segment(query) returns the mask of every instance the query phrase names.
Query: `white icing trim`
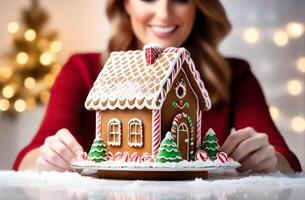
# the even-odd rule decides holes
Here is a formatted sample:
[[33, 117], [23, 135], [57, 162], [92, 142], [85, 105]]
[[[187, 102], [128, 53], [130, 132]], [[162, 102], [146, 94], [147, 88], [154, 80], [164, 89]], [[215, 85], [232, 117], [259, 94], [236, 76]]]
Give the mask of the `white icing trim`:
[[[142, 121], [140, 119], [136, 118], [133, 118], [129, 120], [128, 125], [128, 142], [129, 146], [134, 147], [142, 147], [143, 145], [143, 130]], [[132, 125], [139, 126], [140, 129], [140, 133], [135, 132], [133, 133], [131, 131], [131, 127]], [[134, 135], [136, 142], [132, 142], [131, 139], [131, 134], [133, 134]], [[137, 138], [139, 134], [140, 135], [141, 139], [140, 143], [137, 142]]]
[[[98, 87], [95, 86], [99, 84], [99, 80], [106, 76], [106, 72], [103, 73], [103, 70], [112, 70], [107, 67], [107, 63], [113, 61], [111, 56], [136, 56], [144, 52], [139, 50], [135, 51], [119, 52], [112, 52], [110, 57], [107, 61], [104, 69], [102, 70], [94, 84], [94, 86], [90, 91], [85, 103], [85, 108], [98, 110], [96, 109], [104, 110], [108, 109], [113, 110], [118, 108], [123, 110], [127, 108], [132, 109], [136, 108], [138, 109], [142, 109], [145, 107], [149, 109], [160, 109], [163, 104], [167, 94], [168, 93], [177, 74], [182, 67], [183, 63], [186, 61], [190, 70], [193, 75], [196, 82], [201, 91], [201, 95], [205, 101], [205, 106], [208, 110], [211, 106], [211, 104], [208, 93], [205, 88], [202, 80], [201, 80], [199, 72], [197, 71], [193, 62], [187, 50], [183, 48], [166, 48], [163, 54], [173, 54], [174, 56], [173, 60], [169, 65], [169, 69], [166, 71], [165, 75], [160, 84], [159, 90], [157, 92], [153, 92], [150, 96], [137, 95], [139, 96], [132, 96], [132, 99], [127, 96], [120, 97], [121, 99], [117, 97], [98, 96], [95, 94]], [[144, 102], [139, 105], [138, 102], [139, 100], [143, 100], [144, 97]], [[129, 100], [134, 100], [135, 103], [129, 104]], [[173, 71], [175, 67], [179, 62], [179, 66]], [[110, 102], [112, 100], [116, 100], [112, 104], [112, 106]], [[122, 65], [121, 61], [118, 61], [118, 64]], [[172, 80], [168, 79], [173, 75]], [[168, 59], [166, 55], [164, 59]], [[164, 86], [166, 90], [163, 91]], [[152, 103], [148, 103], [149, 100]], [[102, 105], [102, 103], [106, 105]]]
[[[113, 119], [110, 119], [107, 125], [107, 141], [108, 145], [113, 146], [121, 146], [121, 136], [122, 138], [121, 124], [120, 120], [116, 118], [111, 118]], [[110, 127], [112, 124], [113, 122], [113, 125], [118, 125], [118, 137], [119, 137], [117, 142], [115, 141], [110, 141]], [[117, 133], [111, 133], [114, 134], [114, 139], [116, 134], [117, 136]]]

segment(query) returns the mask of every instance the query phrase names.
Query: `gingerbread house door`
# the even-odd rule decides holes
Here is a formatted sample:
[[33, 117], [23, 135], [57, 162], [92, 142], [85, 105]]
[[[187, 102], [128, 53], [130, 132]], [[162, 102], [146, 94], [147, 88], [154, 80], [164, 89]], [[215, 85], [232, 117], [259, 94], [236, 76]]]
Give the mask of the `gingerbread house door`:
[[189, 127], [187, 126], [187, 122], [182, 121], [178, 126], [177, 131], [177, 145], [179, 152], [180, 150], [181, 155], [184, 160], [189, 160], [189, 145], [190, 141], [189, 136]]

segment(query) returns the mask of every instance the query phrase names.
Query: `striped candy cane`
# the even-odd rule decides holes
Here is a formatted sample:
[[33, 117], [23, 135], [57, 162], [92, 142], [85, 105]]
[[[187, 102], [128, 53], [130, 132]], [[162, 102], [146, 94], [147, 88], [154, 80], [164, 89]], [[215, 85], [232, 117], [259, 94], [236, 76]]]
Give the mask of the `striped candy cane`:
[[96, 138], [100, 138], [101, 136], [101, 112], [102, 111], [98, 110], [96, 112]]
[[198, 113], [197, 120], [197, 135], [196, 142], [197, 140], [196, 145], [198, 149], [201, 145], [201, 137], [202, 139], [201, 134], [201, 126], [202, 114], [201, 109]]
[[153, 124], [152, 131], [153, 129], [152, 140], [152, 155], [157, 155], [160, 146], [161, 138], [161, 121], [160, 110], [154, 110], [152, 111], [153, 117]]

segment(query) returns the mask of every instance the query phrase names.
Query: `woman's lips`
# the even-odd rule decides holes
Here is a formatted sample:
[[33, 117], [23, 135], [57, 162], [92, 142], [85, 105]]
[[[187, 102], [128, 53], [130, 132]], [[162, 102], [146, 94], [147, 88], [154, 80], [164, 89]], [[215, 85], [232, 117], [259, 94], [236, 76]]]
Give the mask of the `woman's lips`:
[[174, 26], [163, 26], [151, 25], [150, 27], [152, 32], [157, 36], [160, 37], [164, 37], [172, 35], [177, 29], [178, 27], [178, 25]]

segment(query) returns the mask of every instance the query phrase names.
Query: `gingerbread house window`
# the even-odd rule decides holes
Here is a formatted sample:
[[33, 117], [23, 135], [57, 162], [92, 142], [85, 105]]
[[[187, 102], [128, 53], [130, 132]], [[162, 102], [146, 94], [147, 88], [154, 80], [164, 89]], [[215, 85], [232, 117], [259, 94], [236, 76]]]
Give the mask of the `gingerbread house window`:
[[143, 131], [142, 124], [141, 120], [137, 118], [134, 118], [130, 120], [128, 124], [128, 140], [129, 146], [134, 147], [142, 147], [143, 145]]
[[120, 146], [121, 144], [121, 121], [115, 118], [113, 119], [111, 119], [108, 123], [108, 131], [107, 129], [108, 137], [108, 145], [115, 146]]

